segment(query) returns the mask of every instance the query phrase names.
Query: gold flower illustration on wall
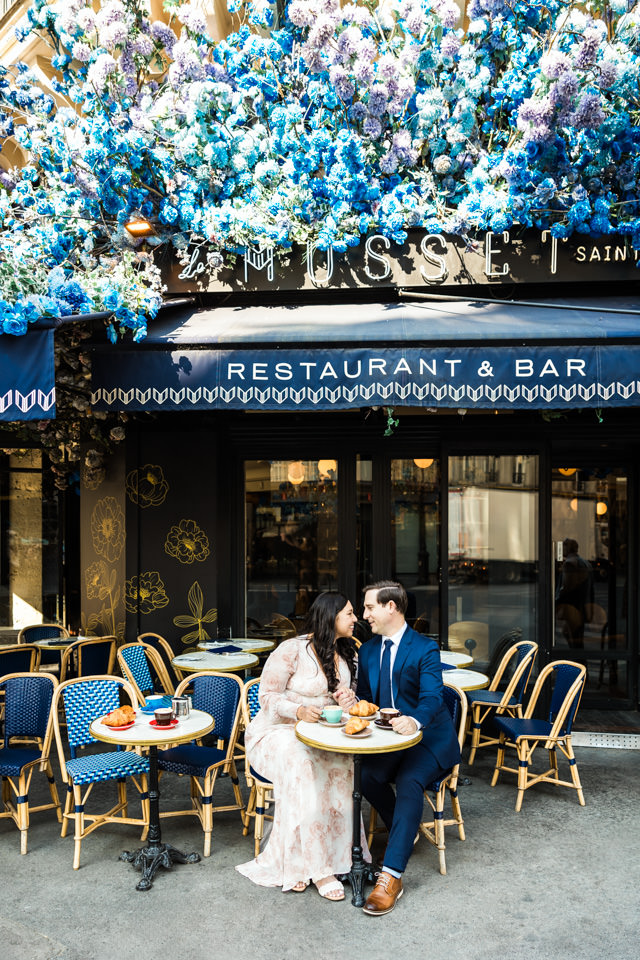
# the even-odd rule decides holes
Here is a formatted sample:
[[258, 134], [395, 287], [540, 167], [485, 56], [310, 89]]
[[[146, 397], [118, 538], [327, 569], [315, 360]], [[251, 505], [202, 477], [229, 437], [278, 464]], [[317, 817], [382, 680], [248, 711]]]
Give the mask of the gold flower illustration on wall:
[[194, 520], [188, 519], [181, 519], [177, 525], [172, 526], [167, 535], [164, 547], [166, 553], [173, 557], [183, 564], [191, 564], [195, 561], [203, 561], [210, 555], [209, 541], [207, 536]]
[[125, 544], [125, 520], [124, 515], [116, 499], [112, 497], [107, 497], [97, 502], [91, 515], [91, 533], [95, 552], [109, 562], [114, 562], [119, 559]]
[[169, 488], [161, 466], [152, 464], [146, 464], [138, 469], [130, 471], [126, 478], [126, 491], [130, 500], [144, 509], [148, 507], [161, 505], [165, 501]]
[[211, 639], [203, 625], [217, 621], [217, 608], [212, 608], [204, 613], [204, 594], [199, 584], [196, 580], [189, 590], [187, 599], [191, 615], [180, 615], [173, 618], [174, 625], [183, 628], [195, 627], [195, 629], [182, 636], [181, 641], [187, 645], [195, 640], [200, 643]]
[[165, 591], [165, 584], [157, 571], [146, 571], [125, 581], [125, 607], [131, 614], [139, 611], [143, 614], [149, 613], [156, 609], [162, 608], [168, 605], [169, 599]]

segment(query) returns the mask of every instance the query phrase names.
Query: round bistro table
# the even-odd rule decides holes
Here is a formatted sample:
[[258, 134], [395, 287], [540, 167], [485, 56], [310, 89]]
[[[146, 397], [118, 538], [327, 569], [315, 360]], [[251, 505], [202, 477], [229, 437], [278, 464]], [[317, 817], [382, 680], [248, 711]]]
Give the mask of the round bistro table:
[[450, 651], [440, 651], [440, 658], [442, 663], [458, 668], [463, 668], [469, 666], [473, 663], [473, 657], [467, 654]]
[[151, 888], [155, 874], [160, 867], [171, 869], [174, 863], [195, 863], [201, 860], [199, 853], [183, 853], [169, 844], [161, 842], [157, 756], [158, 746], [188, 742], [206, 734], [213, 729], [215, 722], [211, 714], [198, 710], [191, 710], [189, 716], [181, 719], [176, 726], [166, 728], [150, 726], [151, 716], [138, 711], [133, 726], [122, 729], [106, 726], [99, 718], [90, 724], [90, 735], [101, 741], [111, 744], [149, 747], [149, 792], [150, 812], [147, 845], [133, 852], [125, 851], [119, 856], [121, 860], [132, 863], [135, 868], [141, 870], [142, 876], [135, 889], [145, 892]]
[[483, 689], [489, 686], [490, 682], [490, 678], [481, 672], [467, 669], [444, 669], [442, 675], [443, 681], [455, 686], [460, 689], [465, 691], [470, 690]]
[[370, 721], [371, 735], [361, 738], [351, 737], [343, 733], [345, 727], [298, 721], [295, 728], [296, 736], [300, 741], [313, 748], [352, 755], [354, 764], [353, 801], [352, 864], [350, 872], [345, 878], [350, 884], [352, 889], [352, 904], [357, 907], [361, 907], [365, 904], [364, 883], [370, 868], [364, 860], [361, 842], [361, 766], [362, 756], [405, 750], [419, 743], [422, 738], [422, 730], [408, 736], [397, 734], [392, 730], [381, 730]]
[[259, 654], [271, 652], [275, 646], [275, 642], [271, 640], [255, 638], [233, 638], [228, 640], [224, 640], [217, 642], [205, 642], [198, 644], [198, 648], [211, 653], [216, 653], [216, 647], [221, 647], [229, 645], [240, 647], [244, 653], [254, 653]]
[[256, 665], [260, 661], [255, 654], [245, 652], [236, 654], [217, 654], [207, 651], [199, 651], [194, 653], [183, 654], [173, 658], [172, 663], [181, 673], [200, 672], [206, 671], [233, 672], [243, 671]]

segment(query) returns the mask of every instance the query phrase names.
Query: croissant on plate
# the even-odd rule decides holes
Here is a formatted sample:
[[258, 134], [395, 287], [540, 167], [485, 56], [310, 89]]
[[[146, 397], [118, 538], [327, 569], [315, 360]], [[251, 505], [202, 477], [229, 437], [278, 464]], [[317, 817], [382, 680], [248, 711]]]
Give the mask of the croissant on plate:
[[351, 735], [359, 733], [366, 729], [369, 725], [368, 721], [359, 717], [355, 717], [346, 723], [344, 730], [345, 734]]
[[133, 722], [135, 719], [135, 712], [130, 705], [125, 705], [112, 711], [103, 718], [103, 723], [114, 727], [123, 726]]
[[359, 700], [349, 711], [350, 715], [356, 717], [369, 717], [375, 714], [378, 710], [378, 706], [365, 700]]

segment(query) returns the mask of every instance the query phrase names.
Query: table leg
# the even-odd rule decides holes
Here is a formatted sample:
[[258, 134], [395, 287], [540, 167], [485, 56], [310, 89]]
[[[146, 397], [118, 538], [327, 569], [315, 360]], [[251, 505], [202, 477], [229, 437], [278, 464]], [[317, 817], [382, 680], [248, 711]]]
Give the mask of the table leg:
[[200, 861], [200, 855], [194, 852], [189, 854], [183, 853], [172, 846], [161, 842], [161, 836], [159, 812], [159, 795], [157, 757], [157, 745], [151, 745], [149, 756], [150, 765], [149, 774], [149, 786], [150, 818], [147, 845], [133, 852], [125, 851], [119, 856], [121, 860], [132, 863], [135, 868], [141, 870], [142, 876], [135, 888], [140, 891], [147, 891], [151, 888], [156, 872], [161, 866], [167, 869], [171, 869], [174, 863], [195, 863]]
[[365, 902], [364, 887], [364, 881], [374, 882], [375, 878], [371, 865], [364, 860], [361, 842], [361, 758], [360, 754], [354, 754], [354, 783], [352, 796], [353, 800], [352, 866], [349, 873], [340, 877], [341, 881], [350, 883], [352, 890], [352, 904], [357, 907], [363, 907]]

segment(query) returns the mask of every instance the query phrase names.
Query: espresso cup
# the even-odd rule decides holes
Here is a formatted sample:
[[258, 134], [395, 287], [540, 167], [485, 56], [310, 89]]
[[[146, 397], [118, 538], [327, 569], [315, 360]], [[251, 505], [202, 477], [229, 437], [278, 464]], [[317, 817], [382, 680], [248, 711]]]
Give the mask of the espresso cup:
[[392, 719], [400, 716], [400, 711], [394, 708], [381, 708], [379, 712], [380, 716], [379, 718], [381, 723], [384, 725], [390, 725]]
[[342, 708], [339, 706], [328, 706], [323, 709], [322, 714], [323, 719], [330, 723], [339, 723], [342, 718]]
[[156, 723], [159, 726], [169, 726], [173, 718], [173, 711], [169, 706], [156, 709], [154, 714]]

